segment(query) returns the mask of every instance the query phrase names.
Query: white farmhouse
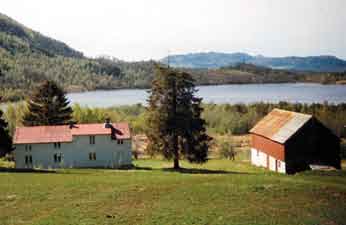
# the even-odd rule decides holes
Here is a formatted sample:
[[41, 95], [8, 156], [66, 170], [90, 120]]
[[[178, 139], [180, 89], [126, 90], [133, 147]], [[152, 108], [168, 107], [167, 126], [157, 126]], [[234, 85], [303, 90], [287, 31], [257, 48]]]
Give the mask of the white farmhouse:
[[112, 123], [107, 122], [104, 124], [81, 124], [53, 126], [45, 126], [23, 127], [16, 128], [14, 139], [14, 147], [15, 145], [14, 155], [16, 168], [116, 168], [124, 166], [131, 165], [132, 162], [130, 129], [127, 123]]

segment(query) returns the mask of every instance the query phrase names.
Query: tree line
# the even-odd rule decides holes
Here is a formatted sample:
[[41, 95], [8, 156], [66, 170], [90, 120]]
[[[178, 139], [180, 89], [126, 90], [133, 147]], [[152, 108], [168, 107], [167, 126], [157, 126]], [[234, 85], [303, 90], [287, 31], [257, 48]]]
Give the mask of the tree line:
[[[346, 138], [346, 107], [346, 103], [338, 104], [325, 103], [319, 104], [306, 104], [281, 102], [276, 104], [270, 103], [236, 104], [201, 104], [204, 109], [202, 116], [207, 122], [207, 131], [211, 134], [229, 134], [240, 135], [248, 133], [248, 131], [257, 122], [273, 109], [277, 108], [314, 115], [325, 125], [341, 138]], [[73, 113], [72, 119], [80, 123], [103, 123], [105, 117], [109, 117], [114, 122], [128, 121], [131, 126], [133, 133], [137, 134], [144, 133], [146, 128], [146, 122], [148, 115], [145, 106], [139, 104], [128, 106], [120, 106], [104, 108], [83, 106], [76, 104], [72, 106]], [[10, 134], [13, 134], [15, 127], [23, 125], [22, 118], [28, 106], [24, 103], [18, 103], [8, 104], [4, 110], [4, 117], [9, 124]]]
[[[202, 104], [204, 111], [201, 116], [206, 120], [208, 132], [212, 134], [233, 134], [237, 135], [246, 134], [250, 128], [274, 108], [279, 108], [297, 112], [305, 113], [314, 115], [320, 120], [336, 134], [340, 137], [346, 138], [346, 130], [344, 127], [346, 124], [346, 104], [332, 104], [328, 103], [316, 104], [305, 104], [281, 102], [276, 104], [268, 103], [238, 104]], [[126, 121], [130, 123], [132, 129], [135, 134], [144, 133], [146, 126], [145, 122], [147, 119], [146, 107], [140, 104], [128, 106], [120, 106], [104, 108], [83, 106], [76, 104], [72, 106], [73, 112], [73, 120], [82, 123], [91, 123], [104, 122], [104, 118], [108, 117], [115, 122]], [[4, 110], [4, 118], [8, 121], [10, 133], [13, 134], [15, 127], [23, 125], [22, 119], [27, 107], [25, 103], [8, 104]]]

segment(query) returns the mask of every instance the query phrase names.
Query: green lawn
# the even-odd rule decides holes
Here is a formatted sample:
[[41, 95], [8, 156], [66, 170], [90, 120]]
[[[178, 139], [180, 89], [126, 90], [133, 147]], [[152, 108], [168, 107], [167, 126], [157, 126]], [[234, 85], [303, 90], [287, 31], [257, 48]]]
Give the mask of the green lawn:
[[60, 225], [133, 224], [155, 224], [160, 225], [171, 224], [287, 224], [333, 224], [337, 225], [346, 224], [346, 171], [332, 172], [308, 172], [290, 176], [277, 174], [253, 167], [245, 163], [222, 160], [212, 160], [202, 166], [194, 166], [184, 162], [182, 165], [186, 168], [180, 172], [174, 172], [167, 168], [171, 167], [171, 163], [157, 160], [142, 160], [134, 162], [137, 170], [105, 170], [85, 169], [61, 170], [56, 173], [10, 173], [0, 172], [0, 225], [16, 225], [25, 224], [46, 225], [55, 224]]

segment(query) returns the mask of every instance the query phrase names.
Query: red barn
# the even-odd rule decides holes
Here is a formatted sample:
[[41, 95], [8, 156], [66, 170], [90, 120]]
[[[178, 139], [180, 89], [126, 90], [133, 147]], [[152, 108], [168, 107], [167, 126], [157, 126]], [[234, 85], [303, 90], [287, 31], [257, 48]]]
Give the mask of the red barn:
[[273, 171], [290, 174], [304, 170], [309, 169], [311, 165], [323, 165], [330, 166], [341, 169], [340, 146], [340, 139], [314, 117], [310, 115], [292, 112], [278, 109], [274, 109], [250, 130], [252, 142], [251, 145], [251, 163], [257, 166], [265, 167]]

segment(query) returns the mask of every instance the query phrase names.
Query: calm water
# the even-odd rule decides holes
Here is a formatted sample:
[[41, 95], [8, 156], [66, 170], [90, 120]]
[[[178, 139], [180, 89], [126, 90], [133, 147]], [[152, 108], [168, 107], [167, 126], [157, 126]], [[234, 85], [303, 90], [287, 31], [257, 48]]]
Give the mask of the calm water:
[[[205, 86], [198, 87], [198, 96], [203, 97], [204, 103], [251, 103], [263, 101], [275, 103], [281, 101], [308, 103], [322, 103], [326, 101], [333, 103], [346, 103], [346, 85], [325, 85], [315, 84], [297, 83], [295, 84], [259, 84], [237, 85]], [[131, 89], [124, 90], [100, 91], [95, 91], [80, 93], [72, 93], [67, 95], [72, 104], [77, 103], [84, 106], [97, 107], [107, 107], [112, 106], [138, 104], [136, 103], [146, 104], [146, 100], [148, 96], [147, 90]]]

